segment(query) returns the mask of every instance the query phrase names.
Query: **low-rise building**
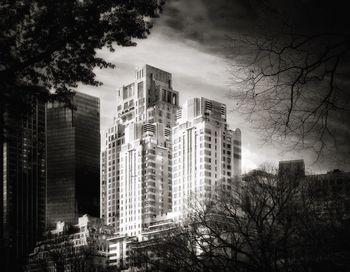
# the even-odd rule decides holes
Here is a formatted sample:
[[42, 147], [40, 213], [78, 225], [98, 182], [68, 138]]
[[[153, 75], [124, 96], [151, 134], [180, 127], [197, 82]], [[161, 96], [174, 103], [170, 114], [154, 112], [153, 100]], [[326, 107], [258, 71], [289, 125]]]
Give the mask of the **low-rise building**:
[[85, 215], [78, 218], [78, 224], [73, 225], [62, 222], [57, 222], [55, 229], [48, 232], [44, 240], [38, 242], [33, 252], [29, 255], [29, 259], [26, 271], [105, 271], [108, 265], [109, 238], [113, 236], [113, 227], [104, 225], [101, 219]]
[[336, 169], [323, 174], [319, 174], [306, 176], [310, 184], [312, 189], [313, 199], [314, 199], [320, 214], [327, 216], [327, 217], [332, 216], [339, 216], [343, 219], [350, 219], [350, 172], [344, 172], [340, 170]]

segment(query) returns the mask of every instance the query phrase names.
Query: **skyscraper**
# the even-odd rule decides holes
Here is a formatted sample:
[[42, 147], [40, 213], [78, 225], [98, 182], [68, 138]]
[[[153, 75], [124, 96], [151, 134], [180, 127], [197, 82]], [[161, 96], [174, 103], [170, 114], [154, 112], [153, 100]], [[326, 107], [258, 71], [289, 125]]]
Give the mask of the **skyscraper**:
[[182, 109], [178, 111], [176, 124], [173, 129], [172, 147], [173, 155], [172, 171], [173, 185], [173, 211], [181, 217], [189, 211], [189, 206], [193, 200], [202, 202], [213, 197], [220, 189], [230, 190], [233, 182], [241, 177], [241, 134], [240, 129], [232, 130], [227, 129], [226, 112], [226, 108], [225, 104], [220, 103], [203, 98], [195, 98], [188, 101], [183, 105]]
[[[0, 267], [6, 271], [14, 271], [16, 267], [22, 265], [27, 255], [41, 236], [45, 228], [46, 175], [46, 152], [45, 119], [45, 103], [37, 99], [33, 99], [33, 106], [32, 110], [23, 116], [19, 116], [18, 113], [8, 109], [4, 117], [4, 122], [5, 126], [4, 135], [2, 146], [3, 162], [3, 174], [1, 186], [1, 240], [3, 252], [1, 258], [5, 263]], [[5, 266], [10, 265], [10, 268]]]
[[100, 132], [99, 99], [95, 97], [77, 92], [71, 101], [75, 105], [76, 109], [71, 109], [60, 103], [56, 102], [48, 105], [47, 116], [47, 217], [47, 223], [52, 226], [58, 221], [64, 221], [68, 223], [76, 223], [79, 216], [87, 213], [92, 216], [99, 216], [99, 207], [100, 189], [99, 185], [100, 153]]
[[144, 227], [147, 227], [156, 215], [170, 212], [172, 203], [171, 196], [171, 128], [175, 123], [175, 117], [178, 106], [178, 92], [172, 89], [172, 79], [171, 74], [146, 64], [144, 67], [136, 71], [136, 77], [134, 82], [118, 90], [117, 99], [117, 112], [114, 126], [106, 132], [105, 148], [107, 152], [107, 158], [106, 162], [107, 168], [107, 216], [106, 223], [115, 225], [116, 231], [126, 235], [139, 235]]

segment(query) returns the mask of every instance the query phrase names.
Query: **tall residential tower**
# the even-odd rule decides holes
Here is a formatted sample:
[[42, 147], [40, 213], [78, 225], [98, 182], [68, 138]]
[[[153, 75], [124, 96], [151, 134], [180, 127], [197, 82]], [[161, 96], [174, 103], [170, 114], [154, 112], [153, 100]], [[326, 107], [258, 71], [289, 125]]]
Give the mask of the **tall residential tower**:
[[200, 201], [204, 201], [213, 197], [219, 190], [230, 190], [233, 182], [237, 181], [241, 175], [241, 133], [239, 129], [231, 130], [227, 129], [226, 112], [226, 105], [224, 104], [203, 98], [195, 98], [188, 101], [183, 105], [182, 109], [178, 111], [176, 124], [173, 129], [173, 144], [172, 148], [173, 152], [173, 169], [172, 173], [173, 183], [173, 211], [181, 217], [186, 214], [193, 200]]
[[151, 66], [147, 65], [136, 71], [135, 81], [119, 90], [117, 97], [117, 111], [114, 126], [107, 131], [105, 144], [106, 156], [106, 203], [107, 209], [106, 222], [115, 226], [117, 231], [124, 235], [139, 235], [144, 227], [148, 226], [156, 215], [164, 214], [171, 211], [172, 207], [171, 156], [171, 129], [175, 122], [175, 117], [178, 106], [178, 92], [173, 90], [171, 74]]

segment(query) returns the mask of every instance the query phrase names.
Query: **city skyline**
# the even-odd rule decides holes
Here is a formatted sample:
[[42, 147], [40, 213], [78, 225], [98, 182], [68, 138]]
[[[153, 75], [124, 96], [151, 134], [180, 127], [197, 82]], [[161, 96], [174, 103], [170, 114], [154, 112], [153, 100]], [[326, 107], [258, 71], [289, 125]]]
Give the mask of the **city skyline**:
[[172, 73], [147, 64], [136, 71], [134, 80], [120, 88], [117, 92], [118, 98], [113, 122], [105, 132], [101, 153], [101, 216], [107, 224], [115, 227], [116, 233], [129, 236], [138, 236], [155, 221], [157, 217], [175, 212], [180, 219], [190, 212], [189, 204], [193, 197], [203, 202], [217, 194], [219, 189], [229, 190], [233, 187], [232, 183], [240, 180], [242, 167], [241, 156], [241, 133], [239, 129], [231, 130], [227, 123], [226, 105], [215, 101], [203, 98], [190, 99], [182, 105], [178, 104], [183, 93], [173, 89]]
[[[303, 157], [307, 163], [309, 171], [322, 172], [336, 168], [338, 164], [327, 158], [314, 164], [316, 158], [308, 151], [287, 151], [278, 144], [264, 143], [253, 128], [254, 124], [247, 122], [241, 114], [234, 110], [237, 102], [232, 97], [232, 92], [235, 88], [232, 83], [228, 56], [232, 53], [229, 48], [231, 46], [229, 37], [234, 36], [238, 33], [252, 33], [252, 25], [260, 23], [250, 4], [239, 1], [226, 2], [220, 0], [218, 4], [211, 4], [207, 1], [197, 0], [190, 3], [184, 3], [184, 1], [170, 1], [164, 6], [164, 10], [160, 17], [154, 21], [154, 26], [149, 37], [144, 40], [136, 40], [137, 46], [132, 48], [124, 47], [117, 47], [116, 52], [111, 53], [106, 49], [98, 50], [98, 55], [117, 65], [115, 69], [95, 69], [97, 77], [104, 85], [98, 88], [80, 85], [77, 90], [98, 96], [101, 100], [101, 133], [106, 129], [112, 120], [111, 116], [116, 105], [116, 91], [126, 82], [130, 82], [133, 78], [133, 72], [147, 63], [154, 66], [172, 73], [174, 78], [174, 88], [183, 93], [180, 104], [184, 103], [188, 99], [196, 97], [205, 97], [227, 104], [228, 116], [228, 122], [241, 128], [245, 141], [243, 148], [243, 173], [255, 168], [263, 163], [281, 160], [296, 159]], [[343, 169], [348, 170], [349, 165]]]
[[1, 269], [6, 272], [163, 271], [199, 272], [234, 271], [264, 272], [305, 271], [350, 271], [350, 82], [350, 32], [346, 1], [306, 0], [138, 0], [134, 1], [96, 0], [54, 1], [48, 0], [0, 0], [0, 219]]
[[113, 121], [105, 132], [101, 151], [100, 216], [104, 223], [114, 228], [114, 236], [109, 241], [108, 263], [113, 267], [128, 268], [132, 263], [129, 253], [135, 245], [144, 241], [153, 241], [152, 235], [162, 235], [165, 226], [173, 227], [177, 224], [184, 224], [196, 211], [197, 205], [204, 206], [220, 196], [222, 192], [232, 193], [236, 185], [242, 181], [241, 132], [239, 128], [232, 129], [227, 122], [227, 110], [225, 104], [201, 97], [187, 100], [183, 105], [179, 105], [182, 93], [173, 88], [174, 81], [171, 72], [146, 64], [134, 72], [134, 79], [117, 90], [117, 101]]

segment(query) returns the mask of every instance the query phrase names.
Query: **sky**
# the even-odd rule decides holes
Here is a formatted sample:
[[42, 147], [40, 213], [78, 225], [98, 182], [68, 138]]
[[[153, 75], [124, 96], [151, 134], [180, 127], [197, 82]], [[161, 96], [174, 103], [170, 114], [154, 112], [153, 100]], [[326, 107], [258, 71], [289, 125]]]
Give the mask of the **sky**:
[[236, 0], [169, 0], [166, 4], [160, 18], [156, 19], [150, 34], [147, 39], [137, 41], [137, 47], [119, 47], [112, 53], [106, 49], [98, 52], [99, 56], [116, 65], [115, 69], [95, 70], [98, 80], [104, 84], [100, 87], [79, 86], [78, 91], [84, 92], [99, 97], [101, 105], [101, 132], [112, 125], [116, 104], [116, 92], [121, 86], [133, 82], [136, 68], [148, 64], [172, 73], [174, 89], [180, 92], [180, 105], [190, 98], [203, 96], [227, 104], [229, 127], [233, 129], [237, 127], [242, 130], [242, 163], [243, 173], [253, 169], [266, 162], [277, 164], [279, 160], [284, 160], [304, 158], [306, 165], [316, 172], [322, 172], [321, 168], [313, 163], [313, 158], [306, 153], [285, 152], [278, 146], [263, 144], [249, 122], [240, 114], [234, 110], [235, 102], [231, 95], [235, 87], [230, 79], [228, 54], [233, 53], [229, 51], [229, 37], [243, 33], [254, 33], [254, 27], [261, 19], [257, 7], [253, 8], [254, 1]]

